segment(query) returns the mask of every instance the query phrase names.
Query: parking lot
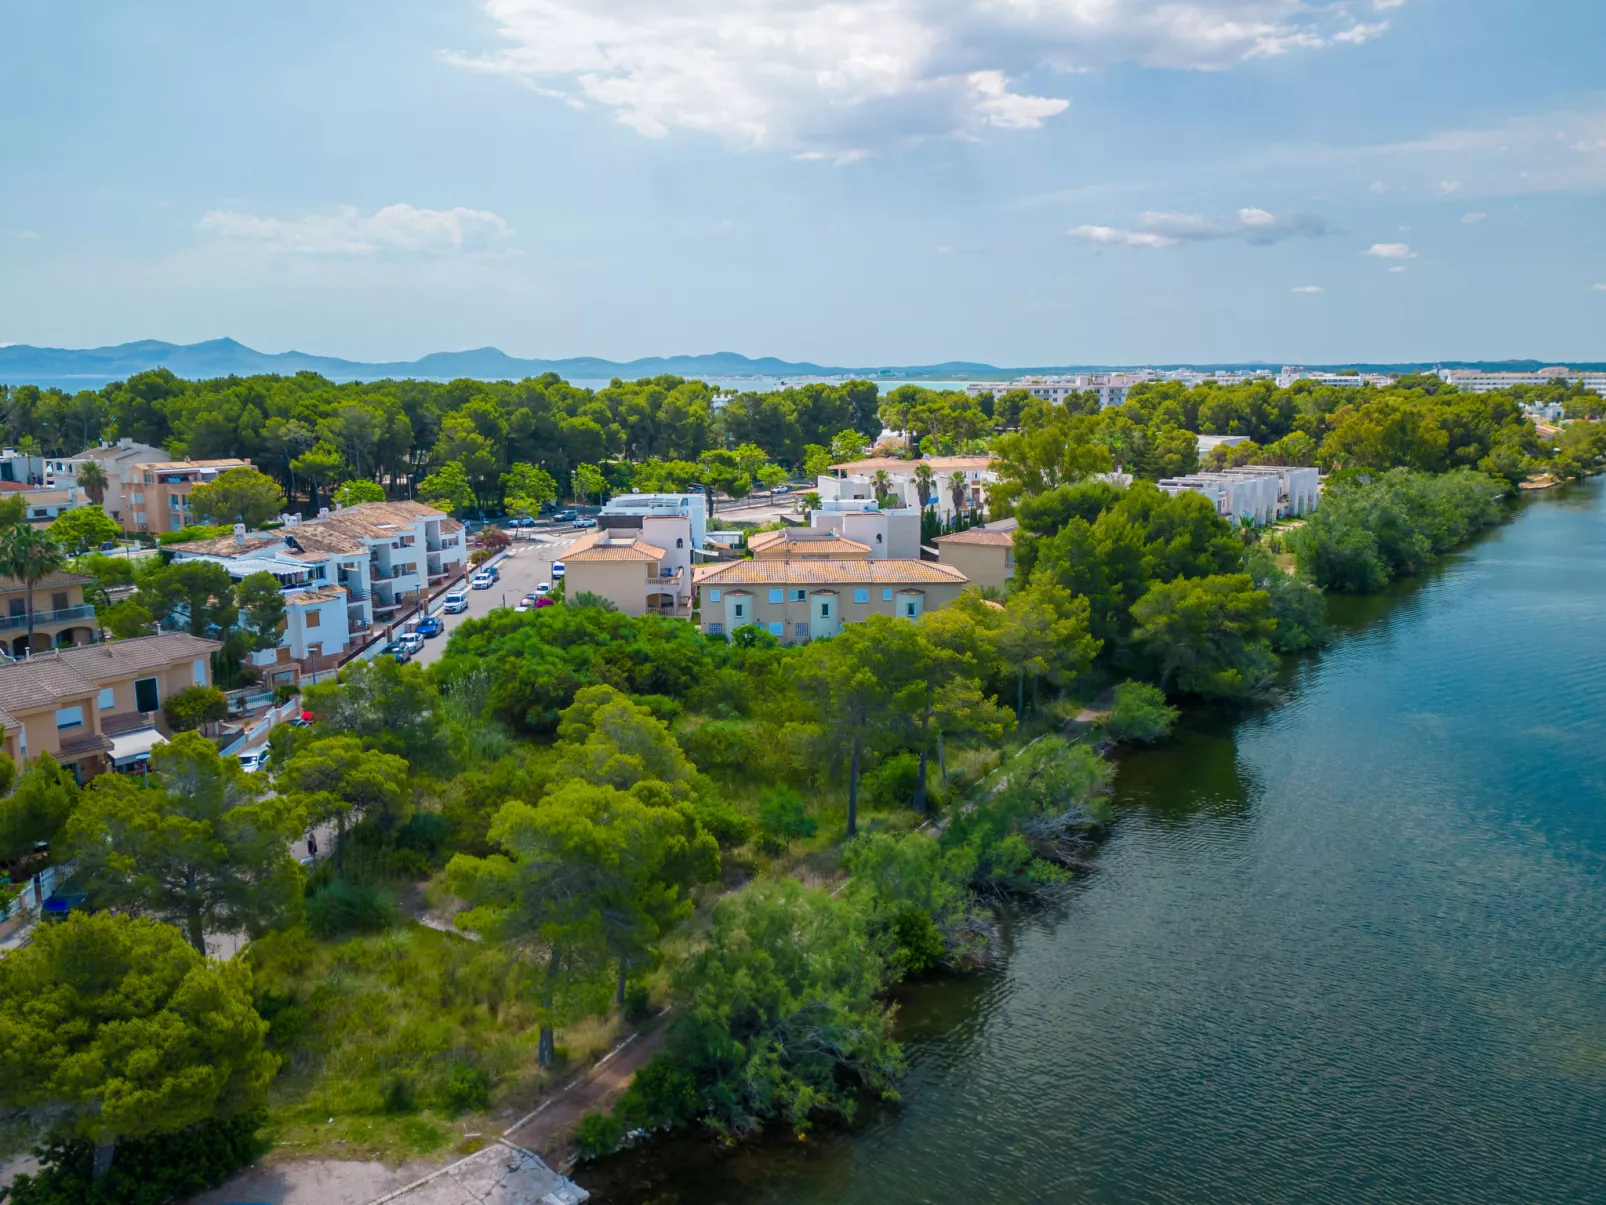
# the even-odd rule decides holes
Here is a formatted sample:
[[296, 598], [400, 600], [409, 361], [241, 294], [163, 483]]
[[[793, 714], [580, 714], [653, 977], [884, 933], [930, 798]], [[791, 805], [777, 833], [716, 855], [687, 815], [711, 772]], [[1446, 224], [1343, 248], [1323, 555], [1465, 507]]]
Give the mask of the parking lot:
[[544, 524], [532, 529], [523, 529], [506, 556], [499, 562], [500, 580], [487, 590], [468, 589], [469, 605], [467, 611], [456, 615], [445, 615], [438, 601], [429, 612], [443, 621], [446, 631], [440, 636], [427, 640], [415, 660], [426, 666], [442, 657], [451, 632], [465, 619], [483, 617], [496, 607], [516, 605], [522, 596], [544, 582], [552, 583], [551, 566], [582, 532], [568, 527]]

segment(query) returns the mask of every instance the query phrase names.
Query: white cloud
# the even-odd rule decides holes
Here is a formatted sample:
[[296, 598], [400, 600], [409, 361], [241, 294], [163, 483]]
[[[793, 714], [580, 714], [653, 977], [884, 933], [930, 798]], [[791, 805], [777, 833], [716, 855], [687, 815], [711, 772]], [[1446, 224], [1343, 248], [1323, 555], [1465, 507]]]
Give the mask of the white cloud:
[[1177, 212], [1147, 211], [1138, 215], [1134, 229], [1102, 225], [1080, 225], [1066, 232], [1070, 237], [1099, 244], [1159, 249], [1192, 242], [1237, 238], [1256, 245], [1273, 243], [1289, 237], [1319, 237], [1327, 233], [1327, 223], [1318, 216], [1306, 214], [1277, 215], [1260, 208], [1244, 207], [1232, 218], [1211, 218], [1203, 215]]
[[1457, 181], [1441, 181], [1438, 186], [1442, 195], [1449, 195], [1457, 191], [1461, 188], [1461, 183]]
[[366, 216], [353, 206], [341, 206], [331, 215], [316, 214], [293, 220], [260, 217], [228, 210], [209, 210], [199, 223], [201, 229], [228, 238], [253, 242], [284, 252], [315, 254], [369, 254], [381, 252], [447, 253], [481, 251], [498, 245], [511, 233], [506, 221], [496, 213], [460, 207], [449, 210], [420, 209], [408, 204], [392, 204]]
[[1606, 292], [1606, 283], [1597, 283], [1592, 286], [1594, 291]]
[[38, 232], [30, 229], [14, 229], [4, 231], [5, 237], [26, 241], [38, 240], [40, 236]]
[[973, 136], [986, 128], [1032, 129], [1067, 109], [1067, 100], [1024, 92], [1020, 80], [1043, 69], [1067, 75], [1126, 62], [1171, 69], [1225, 69], [1253, 58], [1366, 39], [1381, 32], [1318, 0], [481, 0], [505, 45], [483, 54], [448, 52], [445, 59], [458, 67], [510, 76], [539, 93], [578, 106], [599, 106], [642, 135], [660, 137], [675, 129], [712, 133], [739, 147], [768, 148], [841, 161], [930, 139]]
[[1469, 212], [1463, 214], [1460, 220], [1465, 225], [1474, 225], [1486, 219], [1488, 215], [1483, 212]]
[[1408, 244], [1400, 243], [1376, 243], [1369, 247], [1363, 254], [1383, 259], [1406, 259], [1415, 257]]
[[1337, 43], [1359, 45], [1383, 34], [1389, 27], [1387, 20], [1369, 25], [1358, 22], [1348, 29], [1334, 33], [1332, 40]]
[[1383, 11], [1401, 7], [1405, 4], [1406, 0], [1373, 0], [1373, 8], [1379, 11]]
[[1406, 266], [1401, 265], [1397, 266], [1389, 267], [1388, 271], [1392, 273], [1402, 273], [1407, 271]]
[[1292, 287], [1291, 292], [1298, 294], [1319, 294], [1325, 291], [1322, 286], [1314, 285]]

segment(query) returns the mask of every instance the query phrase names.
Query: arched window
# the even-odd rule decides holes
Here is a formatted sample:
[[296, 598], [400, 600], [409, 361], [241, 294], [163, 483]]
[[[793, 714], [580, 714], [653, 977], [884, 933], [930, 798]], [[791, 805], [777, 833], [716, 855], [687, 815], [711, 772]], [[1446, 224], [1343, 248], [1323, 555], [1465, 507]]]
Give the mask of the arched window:
[[676, 549], [684, 549], [684, 538], [677, 537], [676, 542]]

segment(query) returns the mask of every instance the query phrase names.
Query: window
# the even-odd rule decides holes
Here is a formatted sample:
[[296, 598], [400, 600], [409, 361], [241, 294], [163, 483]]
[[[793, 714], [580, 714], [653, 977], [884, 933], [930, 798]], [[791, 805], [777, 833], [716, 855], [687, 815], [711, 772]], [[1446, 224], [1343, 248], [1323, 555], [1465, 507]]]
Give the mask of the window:
[[153, 677], [135, 680], [135, 695], [136, 709], [141, 712], [154, 712], [160, 709], [160, 700], [158, 688], [158, 680]]
[[708, 635], [722, 635], [724, 626], [721, 622], [709, 622], [707, 625]]
[[914, 618], [916, 614], [916, 604], [912, 601], [905, 603], [905, 615], [910, 618]]
[[321, 626], [321, 612], [315, 609], [307, 611], [305, 617], [305, 626], [308, 628], [316, 628]]
[[709, 598], [710, 602], [716, 603], [721, 601], [721, 591], [718, 589], [710, 589], [709, 594]]
[[859, 588], [854, 590], [854, 603], [869, 603], [869, 590], [866, 588]]
[[830, 618], [832, 613], [831, 608], [831, 602], [822, 600], [820, 603], [820, 618], [825, 619]]
[[26, 614], [26, 603], [24, 599], [20, 598], [8, 599], [8, 608], [10, 617], [24, 617]]
[[809, 625], [806, 623], [794, 623], [794, 637], [798, 639], [806, 639], [809, 635]]
[[32, 517], [35, 519], [44, 519], [49, 517], [49, 513], [47, 508], [39, 507], [33, 508]]
[[768, 629], [771, 634], [777, 637], [782, 637], [784, 630], [783, 623], [778, 621], [773, 621], [768, 624]]
[[883, 534], [878, 532], [876, 535], [876, 543], [879, 544], [883, 543]]
[[198, 658], [193, 661], [193, 678], [195, 685], [207, 685], [207, 675], [208, 663], [205, 658]]
[[69, 602], [69, 595], [64, 592], [57, 592], [51, 594], [51, 608], [54, 610], [62, 610], [67, 609]]
[[675, 545], [677, 549], [683, 549], [685, 545], [684, 544], [684, 538], [677, 537]]
[[83, 726], [83, 709], [81, 705], [60, 709], [56, 713], [56, 725], [59, 730], [66, 730]]
[[791, 601], [796, 602], [802, 602], [806, 600], [806, 590], [802, 589], [794, 589], [791, 593]]
[[102, 711], [109, 711], [115, 707], [115, 694], [114, 689], [110, 687], [100, 689], [98, 700], [98, 708]]
[[745, 604], [741, 602], [734, 603], [734, 617], [740, 619], [745, 617]]
[[893, 590], [890, 588], [884, 588], [882, 591], [882, 601], [891, 601], [893, 597]]

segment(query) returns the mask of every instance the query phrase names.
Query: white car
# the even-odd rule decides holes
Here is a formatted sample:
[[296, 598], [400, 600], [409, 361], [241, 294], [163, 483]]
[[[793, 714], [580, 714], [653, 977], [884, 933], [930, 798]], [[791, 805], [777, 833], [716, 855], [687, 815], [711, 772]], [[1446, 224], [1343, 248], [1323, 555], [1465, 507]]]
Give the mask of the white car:
[[490, 589], [494, 581], [493, 577], [488, 573], [482, 571], [474, 574], [470, 579], [470, 584], [472, 588], [477, 590]]
[[537, 585], [532, 594], [537, 597], [544, 596], [550, 593], [552, 587], [550, 582], [544, 582]]
[[598, 526], [597, 520], [587, 517], [582, 516], [574, 519], [571, 525], [573, 529], [583, 529], [594, 528]]
[[566, 570], [563, 561], [554, 561], [552, 564], [551, 572], [553, 579], [560, 579], [564, 577]]
[[446, 614], [456, 614], [466, 611], [468, 607], [468, 597], [466, 591], [456, 590], [446, 594], [443, 609]]
[[397, 642], [407, 649], [409, 653], [416, 655], [424, 646], [425, 637], [417, 631], [406, 631], [398, 638]]
[[248, 772], [253, 773], [259, 772], [265, 768], [269, 757], [269, 750], [265, 747], [244, 751], [238, 754], [238, 759], [243, 769]]

